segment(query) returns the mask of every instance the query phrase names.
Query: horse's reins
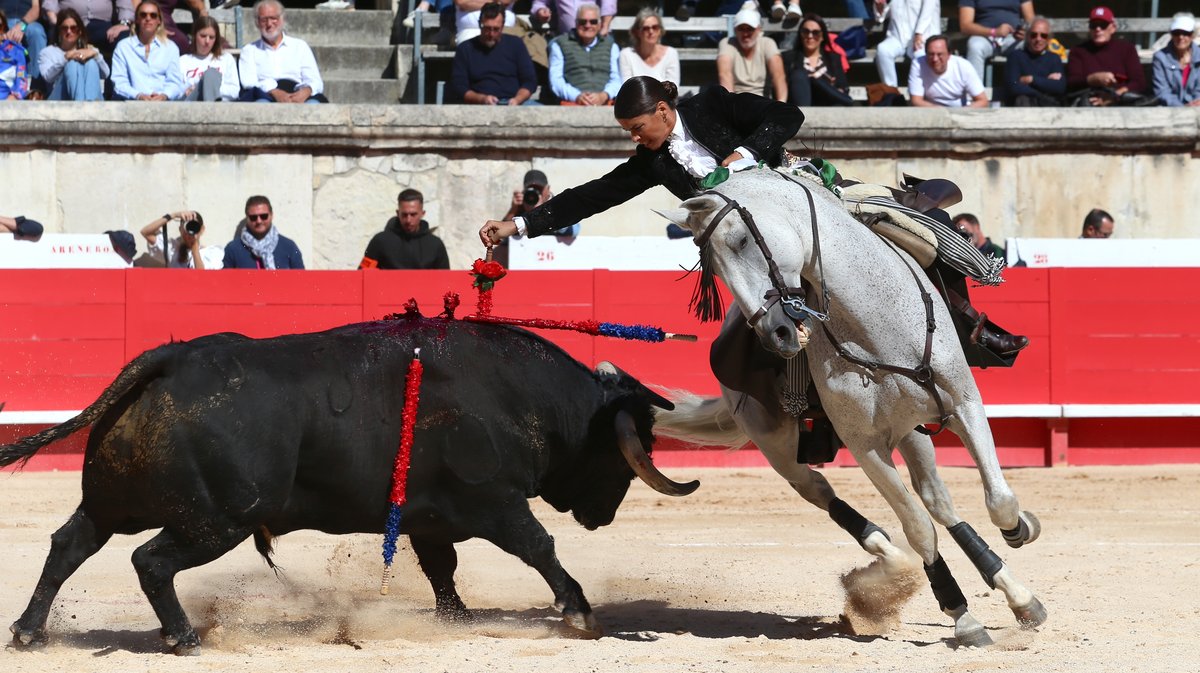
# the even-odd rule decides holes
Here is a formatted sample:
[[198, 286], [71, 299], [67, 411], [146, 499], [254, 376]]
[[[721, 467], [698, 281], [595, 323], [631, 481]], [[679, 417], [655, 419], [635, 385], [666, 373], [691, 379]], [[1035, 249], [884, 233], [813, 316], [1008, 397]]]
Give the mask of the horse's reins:
[[827, 324], [831, 305], [824, 279], [823, 264], [813, 196], [807, 185], [789, 179], [804, 190], [808, 202], [813, 240], [813, 251], [816, 258], [820, 280], [821, 310], [810, 308], [805, 303], [802, 289], [787, 286], [766, 242], [749, 211], [734, 200], [716, 191], [706, 191], [705, 194], [717, 196], [725, 201], [725, 205], [693, 241], [700, 249], [707, 245], [717, 225], [731, 212], [736, 210], [750, 231], [757, 246], [767, 262], [769, 278], [773, 288], [764, 294], [765, 303], [746, 322], [752, 327], [761, 320], [775, 303], [781, 303], [785, 314], [794, 320], [801, 320], [805, 314], [811, 315], [819, 321], [826, 337], [834, 347], [838, 355], [849, 362], [873, 370], [881, 370], [901, 375], [911, 379], [931, 394], [938, 408], [938, 427], [931, 431], [920, 425], [915, 430], [928, 435], [935, 435], [943, 431], [949, 418], [942, 398], [933, 382], [933, 371], [931, 365], [933, 338], [936, 328], [932, 297], [921, 285], [919, 277], [894, 246], [889, 245], [912, 275], [921, 293], [926, 313], [926, 336], [921, 364], [913, 368], [889, 364], [856, 356], [845, 349]]

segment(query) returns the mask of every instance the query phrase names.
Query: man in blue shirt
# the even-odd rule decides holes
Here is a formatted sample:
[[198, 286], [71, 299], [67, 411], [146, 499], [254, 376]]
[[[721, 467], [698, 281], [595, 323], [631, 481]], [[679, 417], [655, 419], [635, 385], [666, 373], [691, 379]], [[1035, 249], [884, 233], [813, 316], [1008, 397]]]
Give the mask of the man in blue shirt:
[[258, 195], [248, 198], [245, 207], [245, 221], [235, 238], [225, 246], [223, 269], [305, 269], [301, 253], [295, 242], [279, 234], [278, 229], [273, 223], [273, 209], [267, 196]]
[[462, 43], [457, 48], [452, 71], [452, 86], [467, 104], [500, 105], [536, 104], [529, 99], [538, 85], [533, 62], [522, 40], [512, 35], [504, 34], [505, 8], [501, 3], [493, 2], [483, 6], [480, 16], [481, 34]]
[[1049, 20], [1038, 16], [1032, 23], [1026, 37], [1025, 46], [1010, 53], [1005, 70], [1007, 79], [1004, 104], [1023, 107], [1059, 106], [1066, 92], [1065, 65], [1059, 56], [1047, 51], [1052, 34]]
[[961, 32], [968, 36], [967, 59], [974, 68], [980, 79], [984, 79], [984, 68], [986, 59], [1001, 55], [1007, 56], [1024, 38], [1024, 27], [1034, 20], [1035, 12], [1032, 0], [959, 0], [959, 22]]

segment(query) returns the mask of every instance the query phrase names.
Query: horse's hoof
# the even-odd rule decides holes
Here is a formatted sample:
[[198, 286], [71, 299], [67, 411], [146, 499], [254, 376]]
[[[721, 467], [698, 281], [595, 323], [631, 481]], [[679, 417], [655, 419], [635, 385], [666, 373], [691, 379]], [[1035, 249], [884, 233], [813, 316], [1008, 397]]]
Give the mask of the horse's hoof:
[[568, 611], [563, 613], [564, 623], [579, 637], [591, 639], [597, 639], [603, 636], [603, 629], [595, 618], [592, 613], [585, 613]]
[[979, 647], [981, 648], [990, 646], [995, 643], [992, 638], [981, 625], [977, 625], [977, 628], [961, 631], [956, 631], [956, 639], [960, 647]]
[[1019, 515], [1019, 524], [1017, 528], [1007, 531], [1002, 531], [1003, 536], [1008, 546], [1015, 548], [1019, 548], [1024, 545], [1034, 542], [1040, 535], [1041, 527], [1039, 519], [1031, 512], [1025, 511], [1021, 511]]
[[32, 649], [39, 648], [48, 644], [49, 640], [47, 632], [43, 629], [26, 630], [21, 628], [17, 622], [10, 626], [10, 630], [13, 634], [13, 645], [18, 649]]
[[1035, 596], [1028, 605], [1018, 608], [1014, 608], [1013, 611], [1022, 629], [1033, 629], [1043, 624], [1048, 617], [1048, 612], [1040, 601]]

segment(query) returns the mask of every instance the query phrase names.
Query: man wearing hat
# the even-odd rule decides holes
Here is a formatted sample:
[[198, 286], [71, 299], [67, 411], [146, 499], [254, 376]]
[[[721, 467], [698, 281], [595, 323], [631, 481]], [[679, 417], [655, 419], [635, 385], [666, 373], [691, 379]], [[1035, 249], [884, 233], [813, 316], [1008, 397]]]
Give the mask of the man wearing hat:
[[[529, 170], [523, 178], [523, 190], [514, 190], [510, 208], [503, 218], [504, 221], [511, 221], [518, 216], [522, 216], [553, 197], [546, 175], [541, 170]], [[553, 231], [554, 236], [566, 236], [573, 237], [578, 236], [582, 226], [578, 223]]]
[[40, 238], [44, 230], [42, 225], [35, 221], [27, 219], [22, 216], [12, 217], [0, 216], [0, 231], [13, 234], [15, 240], [31, 240], [36, 241]]
[[1118, 28], [1112, 9], [1099, 5], [1089, 12], [1089, 40], [1074, 47], [1069, 52], [1067, 70], [1068, 90], [1086, 98], [1087, 103], [1092, 106], [1103, 106], [1133, 102], [1147, 92], [1145, 77], [1135, 45], [1114, 36]]
[[788, 98], [787, 80], [782, 56], [775, 41], [762, 35], [761, 25], [762, 19], [756, 8], [756, 3], [752, 0], [745, 3], [734, 19], [735, 36], [721, 42], [716, 62], [719, 84], [727, 90], [736, 93], [751, 93], [765, 96], [768, 79], [771, 86], [772, 96], [777, 101], [786, 102]]

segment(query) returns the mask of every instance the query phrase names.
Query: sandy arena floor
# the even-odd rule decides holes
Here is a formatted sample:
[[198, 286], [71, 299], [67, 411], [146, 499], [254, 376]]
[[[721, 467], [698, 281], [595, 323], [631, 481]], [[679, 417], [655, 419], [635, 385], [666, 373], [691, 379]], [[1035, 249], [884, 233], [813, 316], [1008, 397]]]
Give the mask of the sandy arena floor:
[[[860, 671], [1183, 672], [1200, 670], [1200, 655], [1194, 647], [1200, 626], [1200, 465], [1124, 468], [1013, 469], [1006, 474], [1025, 507], [1041, 516], [1043, 537], [1025, 549], [1009, 550], [985, 516], [977, 472], [959, 468], [942, 472], [961, 512], [1050, 610], [1050, 620], [1036, 632], [1019, 631], [999, 592], [989, 591], [959, 549], [943, 534], [943, 553], [967, 595], [972, 611], [990, 630], [998, 644], [985, 650], [953, 648], [951, 621], [940, 613], [927, 585], [899, 611], [899, 624], [882, 636], [853, 635], [842, 624], [844, 596], [839, 577], [871, 559], [823, 514], [807, 505], [769, 470], [671, 470], [675, 479], [701, 478], [701, 490], [687, 499], [667, 499], [636, 483], [612, 526], [590, 533], [537, 501], [537, 514], [556, 537], [560, 560], [583, 587], [608, 635], [594, 642], [564, 637], [545, 582], [521, 562], [478, 540], [459, 545], [459, 589], [480, 620], [468, 626], [446, 626], [432, 619], [432, 592], [407, 548], [398, 558], [391, 596], [379, 596], [380, 537], [299, 533], [280, 538], [276, 558], [285, 573], [277, 579], [248, 543], [210, 565], [181, 574], [176, 586], [205, 643], [201, 657], [165, 656], [156, 620], [129, 564], [130, 552], [150, 535], [116, 538], [66, 583], [51, 618], [52, 644], [39, 651], [0, 651], [0, 671], [134, 672], [139, 671], [371, 672], [552, 671]], [[46, 556], [50, 536], [77, 505], [79, 473], [0, 474], [0, 543], [4, 559], [0, 593], [0, 621], [9, 625], [24, 609]], [[826, 471], [842, 497], [899, 538], [897, 521], [857, 469]]]

